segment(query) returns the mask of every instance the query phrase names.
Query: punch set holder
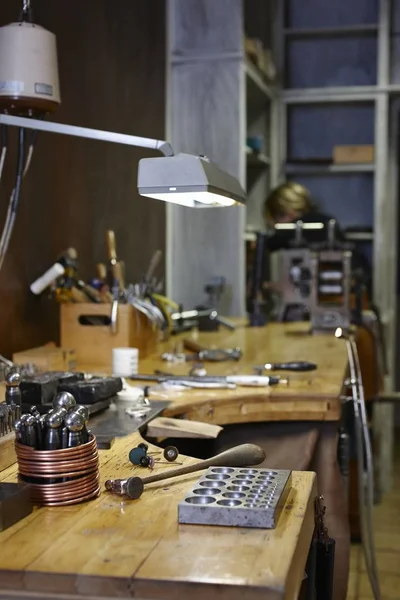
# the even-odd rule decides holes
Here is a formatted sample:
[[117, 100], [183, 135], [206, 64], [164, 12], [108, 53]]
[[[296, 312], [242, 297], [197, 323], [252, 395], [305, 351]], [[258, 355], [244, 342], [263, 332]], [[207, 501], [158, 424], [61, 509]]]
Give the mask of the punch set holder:
[[182, 524], [194, 524], [274, 529], [288, 497], [292, 484], [292, 478], [291, 471], [262, 469], [221, 467], [210, 467], [178, 506], [178, 522]]
[[34, 504], [50, 506], [59, 506], [73, 504], [92, 499], [100, 495], [100, 478], [99, 474], [97, 445], [95, 436], [91, 434], [88, 442], [76, 447], [48, 451], [44, 450], [37, 450], [16, 441], [15, 445], [18, 463], [18, 479], [20, 483], [26, 483], [30, 484], [31, 499]]

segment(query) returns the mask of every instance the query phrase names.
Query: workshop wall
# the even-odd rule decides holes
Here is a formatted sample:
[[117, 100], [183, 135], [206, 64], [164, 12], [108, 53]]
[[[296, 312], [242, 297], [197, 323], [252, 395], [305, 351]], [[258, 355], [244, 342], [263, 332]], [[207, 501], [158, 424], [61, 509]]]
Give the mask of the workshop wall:
[[[22, 188], [20, 208], [9, 252], [0, 275], [0, 353], [9, 356], [13, 352], [52, 340], [58, 341], [58, 306], [44, 294], [40, 299], [30, 293], [29, 284], [47, 268], [66, 247], [73, 246], [78, 250], [81, 278], [86, 279], [93, 275], [96, 263], [105, 260], [105, 229], [115, 229], [119, 257], [125, 261], [128, 281], [139, 278], [156, 248], [165, 249], [165, 203], [139, 197], [136, 186], [138, 159], [156, 154], [149, 151], [99, 142], [43, 133], [39, 137], [31, 168]], [[165, 85], [165, 3], [142, 0], [67, 0], [36, 0], [32, 2], [36, 22], [57, 35], [62, 105], [51, 118], [58, 122], [164, 139]], [[2, 228], [16, 168], [16, 129], [9, 129], [9, 136], [12, 147], [8, 155], [4, 177], [0, 185], [0, 224]], [[17, 20], [21, 4], [21, 0], [11, 0], [0, 3], [0, 25]]]

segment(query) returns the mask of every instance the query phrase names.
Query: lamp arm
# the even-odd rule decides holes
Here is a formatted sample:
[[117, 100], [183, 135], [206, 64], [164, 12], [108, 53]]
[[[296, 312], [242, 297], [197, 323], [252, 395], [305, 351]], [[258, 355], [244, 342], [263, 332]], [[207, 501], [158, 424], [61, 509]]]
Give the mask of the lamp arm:
[[174, 156], [174, 151], [170, 143], [166, 141], [100, 130], [69, 125], [10, 115], [0, 114], [0, 124], [41, 131], [97, 140], [138, 147], [147, 148], [158, 150], [165, 156]]

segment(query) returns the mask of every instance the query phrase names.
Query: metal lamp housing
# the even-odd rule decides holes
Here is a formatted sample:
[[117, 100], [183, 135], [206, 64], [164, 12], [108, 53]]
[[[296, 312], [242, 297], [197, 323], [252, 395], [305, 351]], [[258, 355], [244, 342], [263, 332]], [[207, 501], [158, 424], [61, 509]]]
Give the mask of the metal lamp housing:
[[167, 157], [144, 158], [139, 161], [138, 172], [138, 190], [140, 195], [178, 204], [189, 207], [201, 208], [210, 207], [226, 207], [245, 203], [245, 192], [237, 180], [204, 157], [185, 154], [179, 154]]

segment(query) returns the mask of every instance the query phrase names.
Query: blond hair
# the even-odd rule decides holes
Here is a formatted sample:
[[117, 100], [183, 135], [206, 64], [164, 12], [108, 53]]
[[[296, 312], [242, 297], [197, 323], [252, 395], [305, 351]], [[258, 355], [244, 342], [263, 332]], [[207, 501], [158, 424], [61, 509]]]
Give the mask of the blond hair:
[[277, 187], [272, 190], [265, 201], [264, 210], [264, 215], [267, 220], [276, 222], [281, 217], [293, 212], [298, 213], [298, 217], [313, 209], [313, 205], [310, 194], [306, 187], [296, 182], [287, 182]]

